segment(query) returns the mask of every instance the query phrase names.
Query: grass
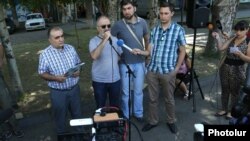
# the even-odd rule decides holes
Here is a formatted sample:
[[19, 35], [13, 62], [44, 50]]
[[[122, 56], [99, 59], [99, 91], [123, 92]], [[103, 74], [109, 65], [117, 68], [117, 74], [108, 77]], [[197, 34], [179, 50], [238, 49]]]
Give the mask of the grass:
[[[47, 40], [42, 40], [38, 42], [27, 43], [21, 44], [13, 45], [13, 49], [16, 59], [22, 83], [25, 93], [21, 98], [19, 103], [20, 109], [23, 113], [29, 113], [39, 111], [46, 109], [50, 107], [50, 103], [49, 94], [48, 90], [47, 83], [38, 76], [37, 70], [38, 66], [39, 52], [49, 45], [48, 41]], [[91, 85], [91, 63], [92, 61], [89, 54], [88, 47], [88, 43], [91, 37], [93, 37], [96, 33], [95, 29], [79, 29], [78, 32], [80, 39], [79, 46], [77, 50], [82, 61], [86, 63], [83, 68], [83, 72], [81, 73], [80, 80], [81, 94], [82, 99], [87, 100], [93, 100]], [[203, 47], [197, 47], [195, 57], [195, 65], [196, 73], [201, 77], [207, 76], [215, 72], [216, 68], [217, 70], [218, 57], [206, 57], [202, 56], [203, 51]], [[71, 44], [76, 47], [78, 45], [74, 31], [65, 33], [65, 43]], [[8, 76], [7, 72], [7, 68], [5, 66], [5, 76]], [[192, 47], [188, 47], [187, 49], [189, 54]]]

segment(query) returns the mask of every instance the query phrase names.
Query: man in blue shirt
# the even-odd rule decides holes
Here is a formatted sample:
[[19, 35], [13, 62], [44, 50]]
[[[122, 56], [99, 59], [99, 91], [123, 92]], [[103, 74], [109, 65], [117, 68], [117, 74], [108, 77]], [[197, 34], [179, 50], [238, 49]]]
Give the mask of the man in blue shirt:
[[59, 27], [53, 27], [48, 30], [49, 41], [51, 44], [40, 54], [38, 72], [41, 77], [48, 82], [48, 85], [50, 89], [50, 95], [52, 106], [52, 108], [55, 119], [57, 130], [58, 135], [62, 134], [67, 130], [65, 125], [68, 120], [66, 120], [67, 115], [67, 111], [69, 110], [72, 118], [75, 119], [82, 118], [80, 102], [80, 88], [78, 84], [80, 72], [79, 70], [73, 73], [72, 75], [68, 76], [65, 75], [69, 69], [74, 67], [80, 63], [79, 57], [74, 47], [68, 44], [64, 44], [64, 35], [63, 30]]
[[[185, 32], [183, 28], [179, 25], [171, 20], [174, 13], [174, 8], [172, 4], [163, 1], [160, 5], [160, 19], [161, 23], [153, 28], [150, 35], [150, 46], [151, 58], [149, 63], [147, 67], [148, 71], [146, 78], [148, 83], [149, 101], [149, 113], [148, 122], [142, 129], [144, 132], [156, 127], [159, 121], [158, 109], [159, 99], [159, 86], [161, 86], [163, 95], [164, 97], [165, 107], [167, 114], [166, 121], [167, 119], [167, 125], [172, 133], [177, 133], [177, 128], [175, 122], [175, 105], [174, 94], [176, 74], [180, 67], [182, 62], [183, 62], [186, 51], [185, 50], [186, 41], [185, 38]], [[179, 55], [177, 50], [179, 49]]]
[[[142, 121], [143, 115], [143, 94], [144, 78], [146, 70], [145, 67], [145, 57], [129, 51], [125, 48], [123, 49], [122, 59], [125, 61], [121, 61], [120, 67], [122, 86], [122, 103], [121, 107], [124, 115], [127, 119], [132, 114], [132, 110], [129, 107], [129, 94], [131, 93], [129, 90], [129, 79], [130, 79], [133, 86], [133, 109], [133, 114], [137, 120]], [[112, 28], [111, 33], [119, 39], [123, 39], [125, 44], [132, 49], [137, 49], [144, 50], [148, 48], [149, 33], [147, 24], [145, 20], [139, 17], [135, 14], [136, 10], [136, 7], [134, 2], [127, 0], [122, 0], [120, 4], [122, 11], [123, 19], [116, 22]], [[134, 75], [130, 74], [131, 78], [129, 77], [127, 65], [129, 66]], [[145, 44], [144, 48], [143, 39]]]

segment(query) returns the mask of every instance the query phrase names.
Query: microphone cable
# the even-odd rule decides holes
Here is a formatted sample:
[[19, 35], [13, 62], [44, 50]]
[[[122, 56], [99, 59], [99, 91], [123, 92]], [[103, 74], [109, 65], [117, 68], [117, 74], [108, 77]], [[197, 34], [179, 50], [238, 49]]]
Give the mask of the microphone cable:
[[114, 65], [113, 62], [114, 64], [113, 60], [114, 62], [113, 58], [113, 54], [112, 47], [114, 49], [113, 45], [112, 44], [112, 40], [110, 36], [109, 41], [109, 43], [111, 47], [110, 50], [111, 48], [111, 55], [112, 69], [112, 83], [114, 79]]
[[[144, 141], [144, 140], [139, 129], [136, 125], [136, 124], [132, 122], [132, 121], [127, 118], [126, 117], [126, 121], [127, 121], [132, 125], [134, 126], [139, 136], [140, 140], [140, 141]], [[129, 136], [131, 136], [130, 134]]]

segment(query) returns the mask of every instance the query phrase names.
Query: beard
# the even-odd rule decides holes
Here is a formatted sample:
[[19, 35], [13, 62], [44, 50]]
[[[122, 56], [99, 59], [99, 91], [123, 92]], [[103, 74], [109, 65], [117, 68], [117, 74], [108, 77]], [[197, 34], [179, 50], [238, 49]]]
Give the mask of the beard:
[[123, 17], [127, 20], [131, 20], [132, 19], [134, 15], [127, 15], [129, 16], [125, 16]]

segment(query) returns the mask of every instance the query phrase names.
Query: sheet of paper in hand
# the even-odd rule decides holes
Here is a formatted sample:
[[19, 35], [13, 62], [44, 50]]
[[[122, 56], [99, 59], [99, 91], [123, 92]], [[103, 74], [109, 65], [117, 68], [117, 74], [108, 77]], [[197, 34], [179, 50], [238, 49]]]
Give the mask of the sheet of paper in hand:
[[230, 47], [230, 53], [233, 53], [239, 51], [238, 47]]
[[84, 62], [77, 65], [76, 66], [69, 69], [65, 74], [66, 77], [71, 77], [75, 72], [80, 70], [81, 68], [85, 63]]

